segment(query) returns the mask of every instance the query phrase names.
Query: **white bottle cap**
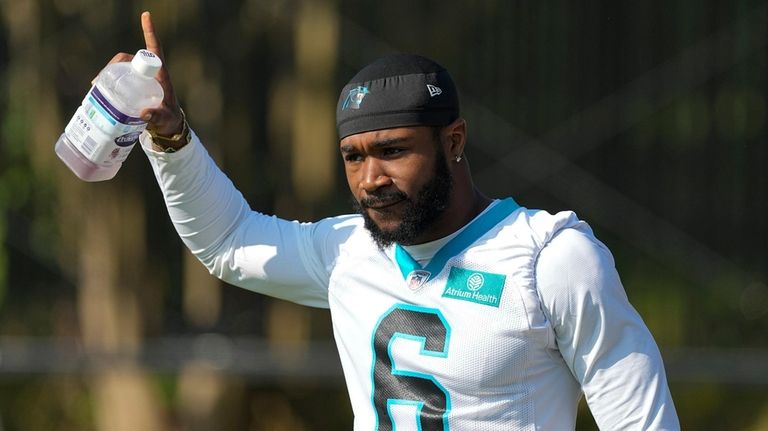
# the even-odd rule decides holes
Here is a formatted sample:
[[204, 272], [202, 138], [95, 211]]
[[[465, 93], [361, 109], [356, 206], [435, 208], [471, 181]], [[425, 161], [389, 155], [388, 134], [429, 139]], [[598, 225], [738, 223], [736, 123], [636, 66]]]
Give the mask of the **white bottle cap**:
[[162, 63], [159, 57], [153, 53], [145, 49], [141, 49], [136, 54], [131, 62], [133, 69], [140, 74], [153, 79], [162, 66]]

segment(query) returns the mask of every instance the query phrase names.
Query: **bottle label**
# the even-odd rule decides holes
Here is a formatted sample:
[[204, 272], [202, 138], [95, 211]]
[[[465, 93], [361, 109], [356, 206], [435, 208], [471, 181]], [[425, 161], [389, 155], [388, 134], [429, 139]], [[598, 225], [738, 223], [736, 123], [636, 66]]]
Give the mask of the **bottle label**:
[[104, 167], [123, 162], [128, 156], [139, 136], [146, 126], [145, 122], [139, 118], [126, 115], [113, 106], [99, 90], [97, 86], [93, 86], [65, 129], [66, 134], [73, 145], [88, 159], [98, 165]]

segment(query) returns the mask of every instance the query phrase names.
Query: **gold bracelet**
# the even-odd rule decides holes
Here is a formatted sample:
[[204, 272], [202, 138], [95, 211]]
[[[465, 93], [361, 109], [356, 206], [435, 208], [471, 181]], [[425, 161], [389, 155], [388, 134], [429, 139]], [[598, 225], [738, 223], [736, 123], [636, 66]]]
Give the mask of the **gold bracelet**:
[[184, 111], [180, 107], [180, 111], [182, 118], [182, 131], [169, 137], [160, 135], [154, 130], [149, 127], [146, 129], [152, 140], [154, 149], [161, 152], [168, 153], [174, 153], [189, 143], [191, 139], [191, 135]]

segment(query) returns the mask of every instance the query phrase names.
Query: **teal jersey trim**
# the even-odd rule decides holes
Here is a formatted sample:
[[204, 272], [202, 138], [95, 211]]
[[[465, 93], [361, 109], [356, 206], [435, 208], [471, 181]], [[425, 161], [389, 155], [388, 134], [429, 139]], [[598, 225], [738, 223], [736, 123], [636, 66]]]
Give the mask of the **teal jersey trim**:
[[399, 244], [395, 244], [395, 259], [403, 277], [406, 281], [413, 271], [425, 271], [429, 273], [427, 281], [442, 270], [449, 259], [461, 253], [496, 225], [520, 207], [511, 197], [500, 201], [486, 212], [466, 226], [466, 228], [442, 247], [424, 268]]

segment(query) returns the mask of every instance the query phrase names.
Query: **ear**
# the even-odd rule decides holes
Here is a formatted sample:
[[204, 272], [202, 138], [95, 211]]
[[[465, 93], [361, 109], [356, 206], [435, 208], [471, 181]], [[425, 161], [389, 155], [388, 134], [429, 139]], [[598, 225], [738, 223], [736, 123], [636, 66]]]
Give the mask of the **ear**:
[[444, 142], [446, 146], [447, 157], [452, 160], [458, 157], [463, 157], [466, 141], [466, 121], [460, 117], [452, 123], [445, 127], [443, 131], [444, 135]]

